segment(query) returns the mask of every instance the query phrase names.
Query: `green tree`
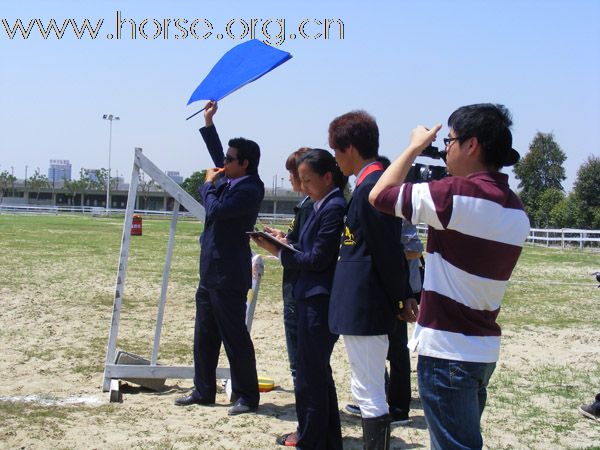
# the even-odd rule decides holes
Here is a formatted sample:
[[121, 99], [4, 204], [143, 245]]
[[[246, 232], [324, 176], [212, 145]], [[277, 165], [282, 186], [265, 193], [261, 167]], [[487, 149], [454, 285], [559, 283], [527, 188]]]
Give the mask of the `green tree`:
[[559, 226], [558, 223], [553, 220], [552, 212], [555, 207], [565, 199], [565, 195], [562, 190], [555, 188], [548, 188], [540, 196], [538, 200], [538, 208], [534, 220], [538, 225], [539, 227], [546, 228], [550, 228]]
[[572, 193], [566, 197], [554, 206], [550, 212], [550, 221], [554, 227], [561, 228], [586, 228], [586, 219], [583, 210], [582, 205], [577, 196]]
[[12, 175], [6, 170], [0, 173], [0, 198], [1, 200], [4, 196], [8, 196], [9, 190], [14, 196], [14, 182], [18, 179]]
[[93, 171], [83, 170], [83, 168], [80, 172], [80, 179], [84, 177], [88, 180], [88, 185], [86, 189], [96, 191], [104, 191], [106, 187], [106, 169], [98, 169]]
[[8, 187], [9, 185], [8, 178], [10, 175], [8, 171], [2, 171], [4, 172], [0, 172], [0, 199], [1, 199], [8, 194]]
[[80, 172], [80, 176], [79, 180], [64, 180], [64, 187], [69, 193], [72, 199], [72, 205], [75, 206], [75, 198], [78, 193], [81, 193], [80, 206], [83, 206], [84, 200], [84, 195], [86, 190], [91, 190], [94, 183], [89, 177], [85, 170], [81, 168]]
[[573, 193], [578, 199], [583, 210], [583, 214], [586, 218], [587, 228], [600, 228], [600, 225], [597, 220], [600, 208], [600, 157], [591, 155], [584, 164], [582, 164], [578, 170], [576, 180], [574, 184]]
[[591, 211], [591, 218], [590, 220], [591, 228], [596, 230], [600, 229], [600, 207], [593, 207]]
[[150, 179], [146, 180], [144, 172], [140, 172], [139, 177], [138, 191], [139, 191], [144, 199], [144, 204], [143, 208], [148, 210], [148, 197], [151, 190], [157, 185], [154, 179]]
[[181, 187], [195, 199], [200, 202], [199, 188], [204, 184], [206, 177], [206, 170], [193, 172], [191, 176], [185, 179], [181, 185]]
[[[106, 191], [106, 187], [108, 175], [108, 170], [105, 168], [101, 168], [95, 171], [95, 176], [97, 181], [91, 181], [90, 189], [95, 190], [102, 191]], [[111, 175], [111, 180], [110, 187], [111, 191], [118, 189], [118, 180], [116, 176]]]
[[98, 181], [96, 182], [95, 187], [98, 190], [106, 190], [106, 184], [108, 171], [104, 168], [100, 168], [102, 169], [96, 170], [95, 174]]
[[51, 187], [47, 176], [40, 174], [39, 169], [37, 169], [31, 177], [27, 181], [30, 191], [36, 192], [36, 200], [38, 200], [41, 189], [47, 188]]
[[10, 185], [11, 191], [11, 195], [14, 196], [15, 194], [14, 187], [14, 183], [18, 180], [16, 179], [18, 178], [11, 174], [12, 175], [8, 175], [8, 184]]
[[520, 180], [518, 187], [520, 188], [519, 194], [530, 217], [536, 218], [540, 206], [539, 201], [543, 192], [550, 188], [554, 188], [564, 191], [562, 183], [566, 178], [563, 164], [566, 159], [566, 155], [555, 141], [552, 133], [546, 133], [538, 132], [531, 143], [528, 152], [514, 167], [515, 177]]

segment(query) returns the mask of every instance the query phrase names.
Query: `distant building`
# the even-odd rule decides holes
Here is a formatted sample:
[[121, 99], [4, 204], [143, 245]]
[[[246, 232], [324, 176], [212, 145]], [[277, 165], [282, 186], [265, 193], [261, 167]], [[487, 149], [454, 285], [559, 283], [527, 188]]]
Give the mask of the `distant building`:
[[179, 171], [166, 171], [166, 175], [168, 176], [174, 181], [178, 184], [182, 184], [183, 182], [184, 181], [182, 176], [181, 176]]
[[69, 160], [65, 160], [51, 159], [50, 164], [48, 171], [48, 181], [54, 185], [58, 182], [62, 182], [64, 179], [69, 181], [72, 179], [71, 175], [71, 171], [72, 167]]

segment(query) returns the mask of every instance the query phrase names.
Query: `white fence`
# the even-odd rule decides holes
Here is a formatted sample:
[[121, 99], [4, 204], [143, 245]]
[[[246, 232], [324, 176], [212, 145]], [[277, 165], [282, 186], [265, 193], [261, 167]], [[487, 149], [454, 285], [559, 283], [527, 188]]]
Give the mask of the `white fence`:
[[[588, 248], [600, 248], [600, 230], [566, 229], [531, 229], [526, 242], [533, 245], [542, 245], [548, 247], [556, 247], [565, 248], [569, 247]], [[98, 207], [52, 206], [17, 205], [0, 204], [0, 213], [50, 214], [69, 213], [80, 213], [100, 216], [107, 215], [123, 215], [126, 211], [122, 209], [114, 209], [108, 210]], [[287, 224], [294, 216], [285, 214], [259, 214], [259, 224]], [[168, 217], [172, 216], [172, 211], [136, 210], [135, 213], [147, 216]], [[417, 227], [420, 234], [427, 235], [427, 226], [420, 223]], [[193, 218], [191, 214], [187, 212], [180, 212], [179, 217]]]
[[[101, 207], [77, 206], [54, 206], [24, 205], [20, 205], [0, 204], [0, 214], [4, 213], [29, 214], [37, 215], [42, 214], [52, 214], [56, 215], [60, 213], [89, 214], [96, 216], [105, 216], [109, 215], [120, 216], [125, 215], [126, 209], [113, 209], [107, 210]], [[135, 210], [135, 214], [142, 214], [147, 216], [172, 217], [173, 211], [139, 210]], [[188, 212], [179, 212], [178, 217], [195, 217]]]
[[543, 245], [549, 247], [556, 247], [560, 246], [562, 248], [575, 246], [580, 248], [589, 247], [593, 247], [600, 248], [600, 230], [587, 230], [566, 228], [564, 229], [531, 229], [526, 242], [536, 245]]
[[[89, 214], [95, 216], [121, 216], [125, 214], [125, 209], [113, 209], [107, 210], [101, 207], [77, 206], [55, 206], [49, 205], [45, 206], [37, 205], [20, 205], [0, 204], [0, 214], [30, 214], [35, 215], [48, 214], [57, 215], [60, 213], [83, 214]], [[261, 213], [259, 216], [259, 223], [270, 224], [288, 224], [292, 219], [294, 215], [286, 214], [281, 214]], [[135, 210], [135, 214], [140, 214], [145, 216], [166, 217], [170, 218], [172, 215], [172, 211], [154, 210]], [[178, 217], [193, 218], [194, 216], [188, 212], [179, 212]]]

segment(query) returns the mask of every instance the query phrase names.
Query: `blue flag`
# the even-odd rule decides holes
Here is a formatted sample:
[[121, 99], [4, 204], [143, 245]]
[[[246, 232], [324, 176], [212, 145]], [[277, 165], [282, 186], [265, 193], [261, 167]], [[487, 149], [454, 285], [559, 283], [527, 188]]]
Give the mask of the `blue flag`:
[[207, 100], [218, 101], [238, 89], [249, 83], [254, 81], [288, 60], [292, 57], [291, 53], [276, 49], [256, 39], [252, 39], [236, 46], [225, 54], [217, 63], [192, 94], [187, 104], [200, 100]]

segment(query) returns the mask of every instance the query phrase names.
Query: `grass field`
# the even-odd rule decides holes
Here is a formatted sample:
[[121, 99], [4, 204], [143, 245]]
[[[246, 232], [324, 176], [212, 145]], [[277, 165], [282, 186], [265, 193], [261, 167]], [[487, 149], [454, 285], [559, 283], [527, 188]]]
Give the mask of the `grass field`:
[[[293, 430], [295, 418], [293, 393], [287, 367], [280, 301], [281, 268], [275, 260], [267, 259], [253, 329], [259, 372], [274, 378], [280, 388], [263, 395], [260, 414], [228, 418], [225, 408], [175, 408], [172, 401], [191, 387], [191, 380], [167, 380], [167, 390], [158, 394], [133, 388], [122, 404], [110, 404], [101, 387], [122, 229], [122, 217], [0, 215], [0, 302], [0, 346], [3, 356], [0, 366], [0, 448], [274, 448], [275, 435]], [[510, 282], [499, 319], [504, 333], [501, 357], [489, 389], [488, 406], [482, 420], [486, 449], [600, 448], [600, 423], [580, 417], [575, 408], [582, 403], [589, 403], [600, 388], [600, 292], [590, 273], [600, 269], [600, 253], [526, 247]], [[170, 221], [144, 219], [144, 235], [132, 238], [118, 347], [145, 357], [150, 355]], [[198, 280], [199, 222], [179, 221], [159, 359], [170, 364], [192, 364], [191, 350], [194, 318], [194, 294]], [[413, 382], [413, 425], [393, 430], [392, 449], [428, 448], [429, 442], [424, 418]], [[348, 368], [343, 344], [340, 340], [331, 359], [341, 407], [350, 400]], [[345, 449], [361, 449], [360, 421], [342, 413]], [[221, 393], [216, 402], [225, 406], [225, 396]]]

